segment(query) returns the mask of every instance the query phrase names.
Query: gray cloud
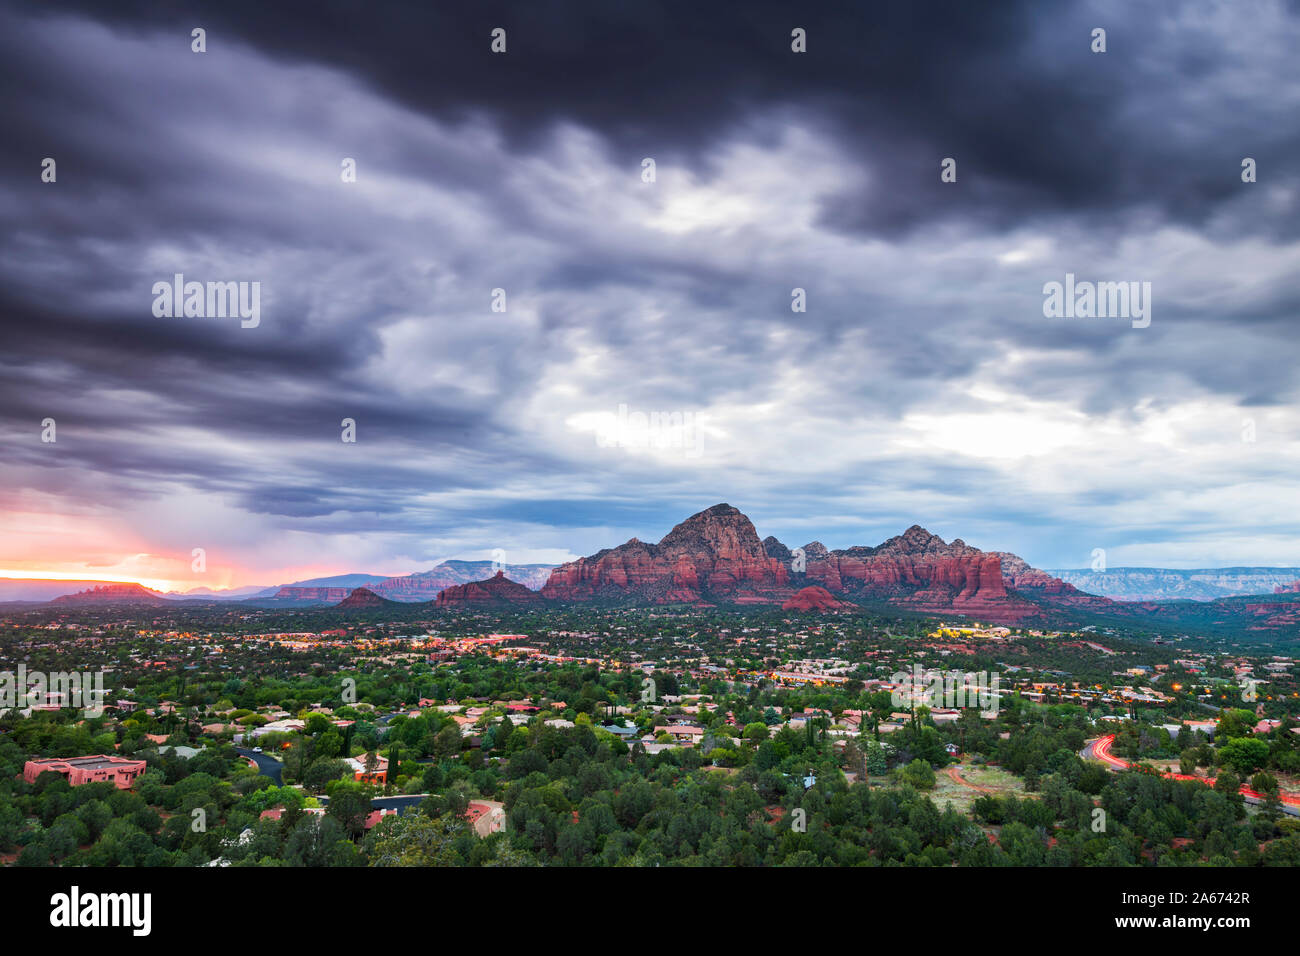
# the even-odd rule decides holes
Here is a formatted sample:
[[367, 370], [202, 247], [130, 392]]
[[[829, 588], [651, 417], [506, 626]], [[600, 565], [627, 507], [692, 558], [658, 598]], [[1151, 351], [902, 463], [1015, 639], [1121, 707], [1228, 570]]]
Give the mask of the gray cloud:
[[[1260, 3], [1249, 19], [1208, 3], [1159, 12], [1103, 3], [1056, 14], [1025, 4], [985, 11], [961, 4], [791, 14], [773, 4], [746, 5], [744, 17], [677, 4], [633, 6], [579, 18], [565, 3], [380, 14], [342, 30], [340, 5], [272, 5], [246, 20], [217, 5], [182, 17], [163, 4], [129, 3], [60, 14], [0, 13], [0, 51], [26, 86], [7, 98], [0, 204], [7, 254], [0, 266], [0, 429], [8, 510], [42, 508], [135, 526], [141, 535], [217, 541], [239, 566], [274, 567], [309, 556], [350, 570], [494, 548], [583, 551], [662, 534], [684, 515], [725, 499], [789, 542], [874, 543], [915, 521], [986, 548], [1017, 550], [1041, 566], [1085, 565], [1091, 547], [1112, 548], [1112, 563], [1294, 563], [1296, 428], [1297, 193], [1293, 9]], [[1040, 288], [1069, 271], [1084, 279], [1152, 281], [1157, 303], [1148, 330], [1114, 320], [1045, 320]], [[262, 282], [264, 321], [152, 317], [150, 286], [173, 275]], [[595, 435], [618, 407], [699, 415], [702, 449], [600, 448]], [[510, 53], [492, 58], [486, 36], [496, 24], [510, 28]], [[789, 26], [808, 27], [810, 54], [788, 53]], [[1106, 25], [1110, 52], [1088, 53], [1088, 31]], [[1259, 159], [1260, 183], [1240, 184], [1241, 156]], [[958, 184], [939, 183], [938, 160], [958, 157]], [[59, 421], [58, 447], [38, 443], [43, 417]], [[58, 184], [39, 183], [39, 160], [58, 158]], [[193, 25], [208, 29], [209, 54], [189, 52]], [[358, 183], [339, 182], [342, 157], [358, 158]], [[358, 444], [338, 441], [342, 418], [358, 420]], [[808, 290], [808, 313], [789, 311], [794, 286]], [[654, 186], [638, 179], [645, 155], [659, 162]], [[505, 315], [488, 310], [496, 287], [509, 295]], [[1257, 441], [1242, 442], [1243, 419], [1255, 420]]]

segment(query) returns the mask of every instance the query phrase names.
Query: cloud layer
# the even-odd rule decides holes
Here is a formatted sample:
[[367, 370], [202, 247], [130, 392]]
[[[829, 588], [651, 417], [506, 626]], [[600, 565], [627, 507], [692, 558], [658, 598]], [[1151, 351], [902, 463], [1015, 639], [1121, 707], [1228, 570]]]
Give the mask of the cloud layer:
[[[1098, 546], [1113, 565], [1297, 564], [1296, 316], [1300, 299], [1298, 14], [1286, 4], [1094, 4], [1060, 12], [1025, 6], [903, 5], [886, 12], [833, 4], [815, 16], [766, 3], [704, 13], [684, 3], [590, 13], [561, 3], [345, 14], [342, 4], [276, 5], [244, 20], [218, 6], [178, 18], [167, 4], [127, 3], [53, 15], [0, 11], [0, 52], [10, 65], [0, 184], [1, 261], [0, 568], [106, 569], [173, 582], [255, 584], [311, 571], [408, 571], [450, 555], [548, 559], [662, 534], [685, 515], [726, 499], [792, 545], [818, 536], [832, 547], [875, 543], [913, 523], [1048, 567], [1086, 566]], [[151, 287], [173, 277], [261, 282], [262, 323], [254, 329], [228, 318], [154, 318]], [[1042, 285], [1065, 278], [1152, 283], [1152, 321], [1044, 318]], [[692, 429], [647, 432], [636, 413], [683, 416]], [[191, 548], [208, 550], [208, 577], [190, 573]], [[808, 29], [808, 54], [790, 53], [791, 27]], [[488, 50], [494, 26], [507, 28], [507, 53]], [[957, 183], [940, 183], [942, 158], [957, 159]], [[1107, 53], [1089, 52], [1095, 26], [1107, 28]], [[1258, 183], [1241, 183], [1242, 158], [1257, 160]], [[207, 30], [207, 53], [190, 52], [194, 26]], [[57, 159], [57, 183], [39, 180], [45, 156]], [[340, 441], [342, 419], [356, 420], [357, 443]], [[341, 181], [342, 159], [356, 159], [357, 182]], [[57, 421], [57, 442], [41, 442], [43, 419]], [[790, 310], [794, 288], [805, 290], [807, 312]]]

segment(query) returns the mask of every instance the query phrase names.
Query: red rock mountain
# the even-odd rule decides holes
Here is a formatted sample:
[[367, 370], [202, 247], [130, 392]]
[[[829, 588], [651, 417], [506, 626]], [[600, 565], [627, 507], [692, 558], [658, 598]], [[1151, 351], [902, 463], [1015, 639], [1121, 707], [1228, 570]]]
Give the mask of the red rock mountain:
[[350, 608], [378, 608], [392, 605], [396, 603], [382, 597], [366, 587], [358, 587], [334, 607], [345, 609]]
[[597, 601], [699, 604], [703, 603], [766, 604], [782, 602], [793, 594], [788, 563], [769, 555], [749, 519], [738, 510], [724, 503], [702, 511], [679, 524], [656, 545], [634, 539], [620, 546], [556, 567], [540, 594], [547, 599], [570, 602]]
[[556, 568], [541, 593], [548, 599], [565, 602], [740, 604], [818, 605], [826, 600], [817, 592], [799, 597], [794, 593], [813, 586], [832, 599], [881, 603], [925, 613], [959, 613], [990, 622], [1009, 623], [1041, 615], [1046, 609], [1065, 605], [1100, 611], [1115, 603], [1086, 593], [1036, 570], [1015, 555], [982, 551], [956, 539], [949, 543], [916, 525], [879, 545], [831, 551], [817, 541], [802, 547], [802, 572], [798, 555], [773, 537], [761, 541], [748, 518], [729, 504], [718, 504], [685, 520], [655, 545], [633, 540]]
[[546, 603], [538, 593], [506, 577], [503, 572], [498, 571], [494, 576], [485, 580], [448, 587], [437, 596], [437, 607], [472, 606], [495, 607], [519, 607], [542, 606]]
[[160, 594], [137, 583], [99, 585], [77, 593], [60, 596], [48, 602], [53, 605], [68, 606], [120, 605], [127, 604], [158, 606], [170, 606], [174, 603]]
[[960, 538], [948, 543], [915, 524], [903, 533], [875, 547], [855, 547], [840, 551], [825, 552], [824, 557], [807, 556], [807, 579], [834, 593], [849, 594], [861, 599], [882, 599], [894, 605], [924, 612], [954, 612], [1006, 622], [1037, 614], [1040, 608], [1007, 588], [1000, 555], [968, 546]]

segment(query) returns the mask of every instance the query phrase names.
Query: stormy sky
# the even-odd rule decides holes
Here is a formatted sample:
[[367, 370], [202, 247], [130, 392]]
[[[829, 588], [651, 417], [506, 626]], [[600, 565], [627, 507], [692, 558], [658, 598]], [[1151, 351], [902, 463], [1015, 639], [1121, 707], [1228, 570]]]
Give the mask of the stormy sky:
[[[553, 561], [638, 537], [656, 541], [683, 517], [724, 500], [788, 543], [875, 544], [914, 523], [983, 548], [1015, 551], [1039, 567], [1086, 567], [1099, 547], [1110, 566], [1300, 565], [1300, 425], [1296, 419], [1300, 277], [1300, 6], [1295, 3], [597, 3], [189, 4], [122, 2], [0, 5], [4, 137], [0, 137], [0, 570], [139, 579], [178, 586], [264, 584], [341, 571], [405, 573], [451, 556]], [[1045, 317], [1045, 283], [1150, 282], [1150, 326], [1121, 317]], [[155, 282], [259, 282], [261, 319], [155, 314]], [[206, 549], [207, 572], [191, 571], [192, 548]], [[941, 182], [943, 159], [956, 159], [956, 182]], [[806, 30], [806, 53], [791, 50], [793, 28]], [[505, 53], [492, 52], [493, 29], [505, 29]]]

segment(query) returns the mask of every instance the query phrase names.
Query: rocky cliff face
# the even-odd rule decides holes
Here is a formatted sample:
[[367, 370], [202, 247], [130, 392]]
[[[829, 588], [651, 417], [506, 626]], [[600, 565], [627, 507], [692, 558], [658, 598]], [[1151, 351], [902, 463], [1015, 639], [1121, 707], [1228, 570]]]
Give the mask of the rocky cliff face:
[[1244, 614], [1253, 629], [1272, 630], [1285, 628], [1293, 631], [1300, 626], [1300, 600], [1289, 602], [1249, 602], [1244, 604]]
[[683, 603], [687, 604], [730, 603], [779, 603], [791, 596], [789, 562], [770, 555], [747, 517], [729, 504], [720, 504], [694, 515], [676, 526], [657, 544], [647, 544], [635, 538], [620, 546], [556, 567], [541, 593], [544, 598], [561, 601], [607, 601], [623, 603]]
[[622, 545], [556, 568], [541, 594], [560, 602], [784, 604], [809, 586], [818, 590], [797, 599], [795, 605], [824, 603], [821, 593], [836, 601], [847, 599], [886, 603], [921, 612], [966, 614], [984, 620], [1008, 624], [1043, 613], [1040, 604], [1018, 591], [1017, 580], [1052, 604], [1104, 602], [1034, 570], [1016, 556], [982, 551], [958, 539], [948, 543], [917, 525], [877, 546], [831, 551], [815, 541], [803, 546], [804, 570], [797, 570], [797, 555], [773, 536], [761, 541], [748, 518], [730, 505], [720, 504], [687, 518], [656, 545], [634, 539]]
[[165, 598], [159, 593], [136, 583], [123, 583], [98, 586], [73, 594], [62, 595], [48, 602], [53, 605], [66, 606], [84, 606], [133, 604], [155, 606], [171, 606], [173, 602]]
[[498, 571], [493, 577], [484, 580], [446, 588], [438, 595], [436, 603], [438, 607], [457, 607], [470, 606], [493, 607], [519, 607], [542, 606], [545, 602], [537, 592], [505, 577], [503, 572]]
[[792, 553], [790, 549], [773, 536], [769, 536], [763, 540], [762, 545], [766, 555], [788, 564], [792, 558]]
[[960, 538], [948, 543], [915, 524], [903, 533], [875, 547], [856, 547], [808, 558], [807, 579], [834, 593], [849, 595], [864, 600], [879, 600], [918, 611], [961, 613], [1007, 624], [1035, 614], [1041, 609], [1008, 589], [999, 555], [967, 546]]

